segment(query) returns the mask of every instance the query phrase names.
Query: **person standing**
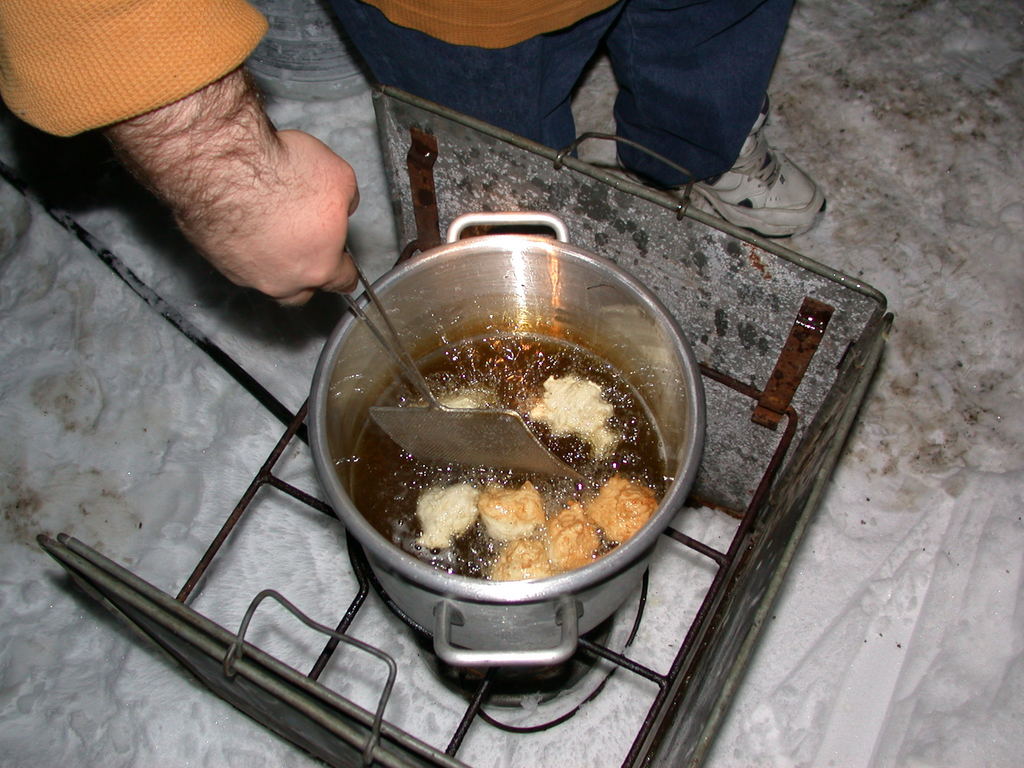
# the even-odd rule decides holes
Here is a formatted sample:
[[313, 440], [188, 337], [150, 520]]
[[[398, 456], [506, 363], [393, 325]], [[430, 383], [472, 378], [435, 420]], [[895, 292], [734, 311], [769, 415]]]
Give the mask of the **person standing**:
[[[346, 291], [355, 288], [356, 273], [344, 249], [349, 217], [358, 205], [358, 184], [350, 164], [306, 132], [274, 129], [243, 63], [268, 28], [262, 14], [243, 0], [3, 0], [0, 4], [0, 93], [14, 115], [53, 135], [68, 136], [100, 129], [125, 165], [170, 209], [184, 234], [211, 263], [236, 284], [254, 288], [285, 304], [305, 303], [317, 290]], [[825, 200], [816, 184], [794, 164], [766, 144], [762, 130], [767, 112], [765, 92], [791, 10], [792, 0], [514, 0], [372, 0], [331, 0], [333, 7], [377, 79], [560, 149], [574, 138], [569, 99], [583, 69], [600, 45], [606, 45], [621, 89], [614, 111], [620, 133], [686, 167], [701, 182], [694, 187], [724, 218], [770, 236], [791, 235], [811, 227]], [[619, 154], [625, 168], [656, 185], [670, 188], [689, 180], [625, 145]]]

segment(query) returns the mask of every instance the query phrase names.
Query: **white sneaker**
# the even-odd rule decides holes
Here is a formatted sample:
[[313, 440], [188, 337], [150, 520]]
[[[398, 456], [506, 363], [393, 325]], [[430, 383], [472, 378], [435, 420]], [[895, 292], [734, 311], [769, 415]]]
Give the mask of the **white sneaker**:
[[694, 184], [693, 191], [700, 194], [719, 216], [732, 223], [769, 237], [789, 236], [805, 232], [813, 227], [819, 213], [825, 210], [825, 198], [818, 186], [807, 174], [780, 152], [769, 147], [762, 131], [768, 112], [768, 99], [742, 147], [735, 165], [712, 183], [702, 182]]

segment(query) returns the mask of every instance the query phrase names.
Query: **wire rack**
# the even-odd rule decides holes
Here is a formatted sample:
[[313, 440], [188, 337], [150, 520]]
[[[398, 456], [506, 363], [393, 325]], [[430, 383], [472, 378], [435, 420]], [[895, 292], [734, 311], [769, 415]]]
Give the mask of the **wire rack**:
[[[727, 549], [719, 550], [670, 526], [663, 534], [679, 546], [686, 547], [711, 562], [715, 573], [690, 626], [679, 638], [673, 661], [666, 672], [658, 672], [631, 659], [627, 652], [644, 613], [646, 578], [633, 628], [622, 651], [617, 651], [588, 636], [581, 637], [575, 663], [588, 664], [599, 658], [612, 665], [611, 673], [635, 675], [657, 686], [657, 692], [637, 732], [623, 765], [639, 765], [672, 722], [671, 715], [686, 692], [690, 668], [695, 663], [715, 608], [725, 596], [729, 579], [756, 523], [757, 514], [789, 448], [796, 430], [797, 415], [790, 407], [773, 454], [768, 458], [764, 474], [744, 509], [717, 506], [717, 511], [739, 521]], [[175, 598], [185, 604], [196, 592], [213, 561], [230, 545], [232, 531], [240, 524], [262, 488], [270, 487], [323, 514], [336, 517], [330, 505], [282, 479], [275, 470], [293, 440], [305, 440], [306, 404], [294, 417], [227, 517]], [[468, 733], [476, 721], [524, 736], [567, 723], [603, 690], [603, 684], [568, 712], [541, 724], [522, 727], [506, 724], [486, 710], [489, 699], [501, 690], [500, 669], [485, 670], [463, 690], [467, 698], [466, 710], [448, 739], [445, 754], [455, 759]], [[357, 643], [346, 634], [373, 590], [409, 625], [410, 631], [422, 637], [430, 634], [403, 615], [376, 581], [359, 543], [348, 536], [348, 548], [357, 587], [339, 622], [333, 628], [317, 627], [329, 636], [312, 667], [305, 674], [312, 681], [318, 680], [340, 643]], [[702, 366], [702, 375], [741, 394], [756, 403], [763, 393], [721, 372]], [[242, 648], [246, 629], [258, 604], [268, 597], [276, 599], [305, 621], [311, 623], [277, 594], [267, 589], [256, 597], [245, 614], [235, 647]], [[375, 715], [372, 739], [378, 739], [393, 680], [393, 675], [385, 685]], [[363, 646], [366, 651], [390, 660], [386, 646]], [[372, 761], [373, 743], [368, 743], [364, 751], [364, 761]], [[698, 507], [707, 504], [693, 497], [689, 502]]]

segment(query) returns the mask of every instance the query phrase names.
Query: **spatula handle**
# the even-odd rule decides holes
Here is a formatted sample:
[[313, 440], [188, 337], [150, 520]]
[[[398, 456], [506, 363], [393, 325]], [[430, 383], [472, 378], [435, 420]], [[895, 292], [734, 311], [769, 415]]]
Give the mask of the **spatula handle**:
[[365, 323], [383, 348], [397, 365], [404, 378], [425, 400], [430, 406], [436, 406], [437, 402], [433, 396], [425, 379], [406, 349], [371, 285], [354, 259], [352, 259], [358, 278], [371, 302], [378, 312], [383, 321], [383, 330], [369, 318], [355, 299], [350, 294], [343, 294], [349, 306], [359, 319]]

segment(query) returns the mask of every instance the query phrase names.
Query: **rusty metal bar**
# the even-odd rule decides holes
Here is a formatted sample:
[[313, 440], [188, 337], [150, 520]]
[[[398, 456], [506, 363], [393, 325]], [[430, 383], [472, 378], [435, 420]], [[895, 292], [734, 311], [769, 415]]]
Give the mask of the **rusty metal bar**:
[[473, 720], [481, 710], [483, 703], [487, 696], [495, 674], [495, 668], [489, 668], [468, 707], [445, 751], [449, 756], [454, 756], [461, 745]]
[[634, 661], [625, 655], [611, 650], [599, 644], [588, 641], [584, 638], [580, 638], [579, 642], [582, 647], [630, 672], [657, 684], [662, 689], [666, 682], [666, 676]]
[[[349, 607], [337, 626], [335, 631], [340, 634], [345, 634], [361, 608], [369, 592], [369, 581], [363, 569], [354, 567], [353, 571], [356, 578], [358, 587], [356, 595], [350, 603]], [[339, 643], [333, 636], [326, 644], [307, 676], [312, 679], [317, 680], [330, 660]], [[354, 541], [349, 534], [348, 539], [349, 546], [354, 545]]]
[[772, 373], [752, 415], [752, 421], [767, 428], [776, 429], [786, 412], [819, 345], [834, 311], [833, 307], [810, 297], [805, 297]]
[[276, 489], [317, 510], [332, 517], [336, 517], [335, 510], [329, 504], [294, 486], [282, 480], [272, 473], [268, 473], [265, 482]]
[[176, 597], [180, 602], [186, 602], [203, 576], [227, 538], [246, 512], [259, 489], [270, 481], [270, 471], [280, 458], [288, 444], [303, 425], [308, 406], [305, 402], [289, 425], [224, 523]]
[[399, 262], [403, 261], [418, 251], [422, 251], [440, 245], [443, 241], [441, 236], [433, 168], [438, 156], [438, 147], [436, 138], [429, 133], [411, 126], [411, 144], [406, 158], [417, 237], [403, 249]]
[[726, 560], [727, 555], [675, 529], [668, 527], [663, 533], [668, 536], [714, 561], [720, 565]]

